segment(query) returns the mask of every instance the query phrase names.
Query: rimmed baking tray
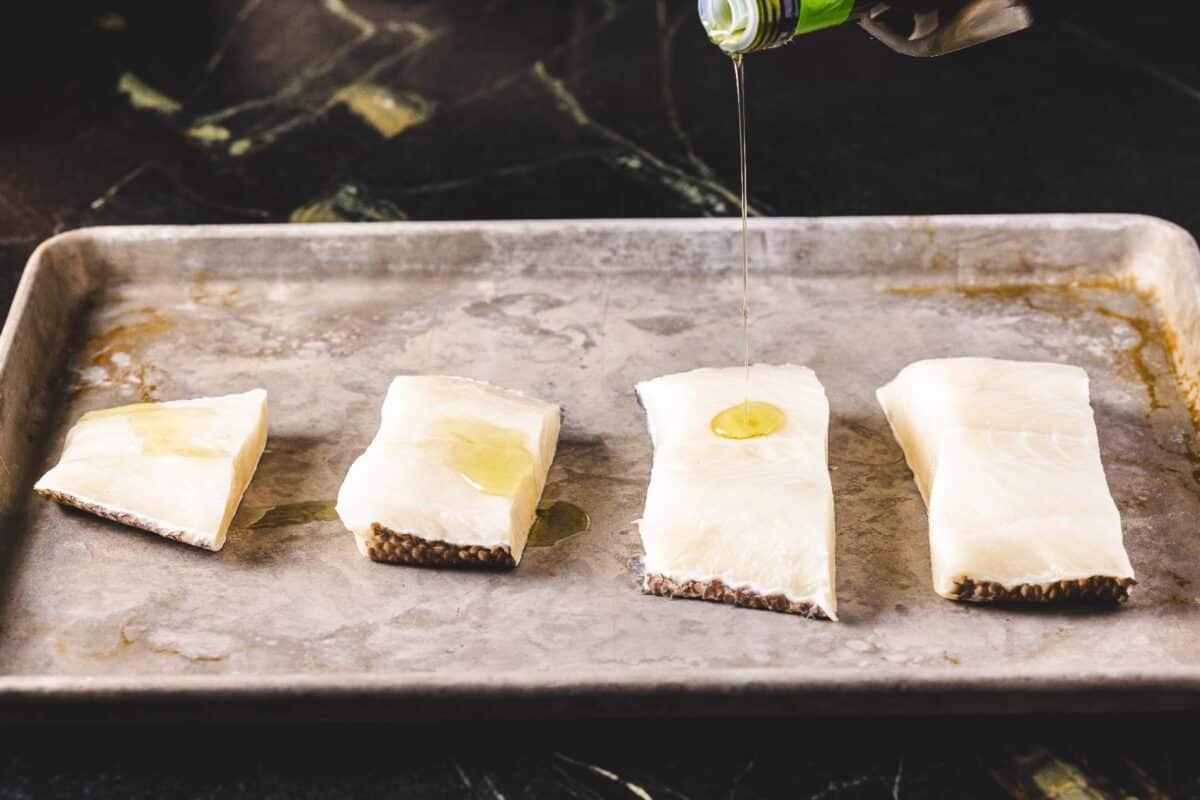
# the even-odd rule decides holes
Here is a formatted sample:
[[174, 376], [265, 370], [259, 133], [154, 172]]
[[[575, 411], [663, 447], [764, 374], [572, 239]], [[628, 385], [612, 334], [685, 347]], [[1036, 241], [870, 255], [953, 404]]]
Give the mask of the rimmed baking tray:
[[[565, 221], [100, 228], [73, 231], [46, 242], [31, 257], [0, 340], [0, 500], [5, 517], [0, 643], [0, 716], [11, 719], [104, 716], [423, 718], [499, 716], [712, 715], [1180, 710], [1200, 708], [1200, 476], [1192, 413], [1200, 367], [1200, 256], [1190, 235], [1161, 219], [1123, 215], [754, 220], [751, 231], [753, 338], [756, 360], [808, 363], [824, 381], [832, 405], [830, 459], [836, 499], [839, 624], [639, 593], [637, 528], [652, 453], [632, 385], [655, 374], [740, 361], [740, 278], [736, 221]], [[962, 354], [1069, 361], [1089, 370], [1105, 464], [1140, 583], [1128, 605], [1117, 609], [988, 607], [947, 602], [932, 592], [924, 508], [872, 392], [912, 359]], [[586, 509], [591, 529], [529, 553], [512, 574], [443, 572], [373, 564], [360, 557], [329, 507], [346, 469], [374, 433], [384, 389], [395, 373], [445, 372], [485, 379], [559, 401], [567, 417], [546, 497]], [[271, 440], [223, 552], [205, 553], [34, 498], [29, 487], [58, 451], [67, 426], [85, 410], [122, 403], [239, 391], [258, 386], [270, 390]]]

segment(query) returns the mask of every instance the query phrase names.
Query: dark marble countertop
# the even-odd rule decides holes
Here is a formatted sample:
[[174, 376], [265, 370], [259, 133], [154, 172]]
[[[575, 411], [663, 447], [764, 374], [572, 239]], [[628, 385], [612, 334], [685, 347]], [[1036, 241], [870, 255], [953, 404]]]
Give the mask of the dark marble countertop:
[[[808, 720], [763, 725], [748, 721], [517, 726], [461, 723], [450, 728], [217, 728], [60, 731], [28, 728], [0, 754], [0, 797], [7, 798], [326, 798], [462, 798], [466, 800], [560, 799], [589, 800], [748, 800], [752, 798], [795, 798], [799, 800], [880, 800], [898, 798], [941, 800], [1080, 800], [1189, 798], [1200, 796], [1200, 768], [1185, 741], [1166, 746], [1145, 728], [1107, 719], [1069, 728], [1053, 721], [827, 722]], [[1047, 744], [1028, 744], [1031, 730], [1036, 728]]]
[[[731, 69], [698, 29], [694, 0], [480, 0], [470, 3], [401, 0], [218, 0], [190, 3], [116, 1], [29, 4], [8, 14], [0, 146], [0, 298], [6, 307], [25, 260], [38, 241], [68, 228], [98, 224], [732, 215], [736, 209], [736, 133]], [[770, 724], [724, 721], [490, 728], [250, 729], [33, 730], [10, 736], [0, 758], [0, 797], [326, 796], [663, 798], [742, 797], [1200, 797], [1200, 765], [1166, 723], [1134, 717], [1079, 722], [955, 720]], [[941, 60], [906, 60], [847, 26], [748, 61], [751, 204], [759, 215], [816, 215], [975, 212], [1116, 211], [1158, 214], [1200, 233], [1200, 66], [1195, 42], [1200, 16], [1195, 4], [1064, 3], [1055, 18], [1025, 33]]]

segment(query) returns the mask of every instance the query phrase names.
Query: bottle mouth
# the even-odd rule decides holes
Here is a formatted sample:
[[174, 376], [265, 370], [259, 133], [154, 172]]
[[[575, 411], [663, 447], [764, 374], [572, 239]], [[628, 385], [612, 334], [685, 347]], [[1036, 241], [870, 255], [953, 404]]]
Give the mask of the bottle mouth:
[[745, 52], [754, 48], [756, 38], [758, 38], [761, 18], [759, 3], [755, 0], [699, 0], [699, 15], [709, 40], [725, 52], [733, 54]]
[[[738, 54], [775, 47], [787, 42], [795, 35], [811, 0], [699, 0], [699, 15], [710, 40], [728, 54]], [[828, 6], [844, 7], [854, 0], [820, 0], [816, 5], [823, 10]]]

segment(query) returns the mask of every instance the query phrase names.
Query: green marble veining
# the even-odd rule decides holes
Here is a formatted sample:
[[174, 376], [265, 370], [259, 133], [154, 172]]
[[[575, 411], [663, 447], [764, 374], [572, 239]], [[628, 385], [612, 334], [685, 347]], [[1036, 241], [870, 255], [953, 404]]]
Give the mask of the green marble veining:
[[530, 70], [530, 76], [535, 83], [548, 93], [556, 108], [579, 127], [588, 129], [620, 149], [614, 160], [628, 171], [645, 173], [649, 179], [676, 194], [696, 211], [706, 216], [718, 216], [730, 213], [739, 207], [738, 195], [732, 190], [714, 179], [697, 175], [673, 164], [609, 126], [597, 122], [585, 109], [563, 80], [551, 74], [542, 60], [537, 60]]
[[[316, 7], [352, 29], [351, 36], [329, 51], [317, 52], [293, 74], [266, 92], [211, 110], [197, 110], [187, 130], [190, 140], [221, 150], [230, 157], [241, 158], [271, 147], [282, 137], [302, 131], [328, 113], [335, 106], [344, 105], [386, 139], [429, 118], [435, 104], [419, 94], [381, 84], [376, 78], [401, 65], [438, 36], [419, 22], [390, 18], [381, 25], [344, 0], [324, 0]], [[249, 0], [236, 15], [234, 25], [210, 58], [206, 71], [211, 75], [227, 63], [230, 51], [236, 47], [239, 30], [249, 25], [261, 8], [261, 0]], [[345, 82], [349, 64], [355, 64], [352, 81]], [[362, 64], [359, 57], [366, 51], [374, 55]]]
[[183, 107], [178, 101], [149, 85], [137, 76], [130, 72], [123, 72], [117, 82], [117, 91], [127, 96], [130, 104], [133, 108], [140, 110], [151, 110], [166, 114], [174, 114]]
[[331, 105], [343, 105], [386, 138], [393, 138], [409, 128], [427, 121], [434, 113], [434, 103], [415, 93], [409, 92], [394, 92], [386, 87], [374, 84], [366, 83], [346, 86], [336, 92], [331, 99]]
[[185, 134], [190, 138], [206, 143], [215, 143], [227, 141], [231, 136], [230, 131], [225, 127], [209, 123], [204, 123], [188, 129]]
[[356, 221], [390, 221], [407, 219], [405, 213], [389, 201], [373, 197], [365, 188], [356, 184], [348, 183], [340, 186], [330, 195], [312, 201], [295, 209], [288, 218], [290, 222], [310, 223]]

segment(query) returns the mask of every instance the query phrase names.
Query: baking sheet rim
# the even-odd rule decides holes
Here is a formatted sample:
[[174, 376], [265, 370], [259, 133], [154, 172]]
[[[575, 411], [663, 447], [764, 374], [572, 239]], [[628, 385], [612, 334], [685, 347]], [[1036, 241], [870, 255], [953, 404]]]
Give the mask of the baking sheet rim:
[[[105, 676], [71, 675], [0, 675], [0, 702], [27, 699], [91, 700], [108, 698], [177, 699], [199, 698], [212, 694], [266, 698], [314, 694], [447, 697], [484, 694], [516, 696], [565, 691], [583, 697], [616, 693], [682, 692], [690, 694], [893, 692], [929, 694], [1064, 693], [1127, 691], [1200, 692], [1200, 667], [1164, 667], [1148, 673], [1111, 669], [1065, 675], [1059, 670], [1026, 669], [1020, 676], [976, 670], [969, 676], [956, 676], [951, 666], [900, 677], [846, 676], [842, 670], [708, 669], [698, 678], [673, 670], [627, 670], [617, 677], [602, 669], [565, 675], [520, 671], [479, 678], [475, 673], [448, 672], [339, 673], [334, 677], [306, 673], [174, 675], [132, 674]], [[467, 230], [480, 227], [507, 229], [508, 233], [604, 230], [712, 230], [714, 226], [737, 227], [736, 219], [595, 219], [587, 220], [539, 220], [293, 224], [126, 226], [83, 228], [65, 232], [42, 242], [29, 258], [0, 335], [0, 382], [12, 367], [11, 350], [29, 306], [40, 271], [47, 268], [46, 254], [64, 242], [96, 236], [127, 241], [275, 236], [328, 238], [391, 235], [398, 232]], [[850, 226], [867, 220], [879, 224], [912, 225], [917, 220], [936, 226], [1038, 225], [1068, 229], [1085, 221], [1090, 228], [1129, 229], [1137, 225], [1176, 238], [1194, 252], [1197, 246], [1188, 232], [1173, 223], [1152, 216], [1123, 214], [1035, 214], [802, 218], [769, 218], [753, 222], [761, 230], [801, 225]], [[1165, 325], [1183, 349], [1198, 345], [1170, 323], [1170, 309], [1161, 308], [1162, 286], [1130, 270], [1136, 287], [1154, 293]], [[1197, 363], [1200, 353], [1174, 353], [1177, 368]], [[1185, 395], [1199, 376], [1180, 372]], [[1199, 259], [1192, 264], [1193, 277], [1200, 278]]]

